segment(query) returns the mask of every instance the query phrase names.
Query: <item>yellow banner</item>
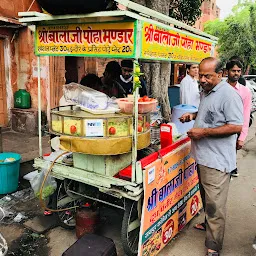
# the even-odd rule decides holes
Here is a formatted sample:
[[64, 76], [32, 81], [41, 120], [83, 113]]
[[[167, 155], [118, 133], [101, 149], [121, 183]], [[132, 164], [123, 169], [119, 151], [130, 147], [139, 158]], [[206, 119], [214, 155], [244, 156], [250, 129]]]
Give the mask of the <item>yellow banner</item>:
[[190, 153], [190, 142], [187, 143], [154, 162], [145, 168], [144, 173], [144, 203], [143, 207], [140, 237], [139, 255], [148, 255], [153, 256], [158, 254], [170, 241], [179, 231], [183, 229], [188, 222], [195, 216], [202, 207], [202, 203], [199, 190], [198, 177], [196, 169], [196, 164]]
[[117, 23], [73, 24], [62, 25], [40, 26], [36, 27], [36, 38], [35, 51], [36, 55], [57, 55], [83, 56], [100, 57], [108, 57], [112, 58], [117, 57], [130, 58], [134, 57], [135, 49], [136, 36], [135, 32], [136, 28], [136, 23], [132, 22], [121, 22]]
[[142, 49], [141, 58], [146, 59], [165, 60], [181, 62], [190, 62], [199, 63], [203, 59], [211, 56], [214, 51], [214, 46], [210, 41], [202, 39], [197, 36], [187, 35], [186, 33], [182, 33], [178, 32], [174, 29], [167, 29], [148, 23], [144, 22], [142, 28]]

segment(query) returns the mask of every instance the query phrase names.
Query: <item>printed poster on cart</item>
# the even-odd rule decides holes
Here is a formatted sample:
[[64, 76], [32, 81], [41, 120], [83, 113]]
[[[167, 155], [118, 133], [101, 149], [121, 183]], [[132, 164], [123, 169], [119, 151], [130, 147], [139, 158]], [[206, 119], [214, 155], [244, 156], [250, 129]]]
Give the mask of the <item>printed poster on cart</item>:
[[140, 235], [139, 256], [153, 256], [158, 254], [173, 238], [177, 233], [183, 229], [186, 225], [198, 212], [202, 207], [202, 203], [199, 188], [199, 183], [196, 164], [190, 153], [190, 142], [187, 143], [179, 147], [175, 150], [164, 156], [146, 167], [144, 171], [144, 202], [142, 214], [142, 218]]
[[35, 54], [41, 56], [45, 55], [62, 56], [78, 56], [120, 58], [133, 58], [135, 54], [136, 32], [137, 22], [119, 22], [113, 23], [107, 23], [76, 24], [58, 25], [43, 25], [37, 26], [35, 36]]

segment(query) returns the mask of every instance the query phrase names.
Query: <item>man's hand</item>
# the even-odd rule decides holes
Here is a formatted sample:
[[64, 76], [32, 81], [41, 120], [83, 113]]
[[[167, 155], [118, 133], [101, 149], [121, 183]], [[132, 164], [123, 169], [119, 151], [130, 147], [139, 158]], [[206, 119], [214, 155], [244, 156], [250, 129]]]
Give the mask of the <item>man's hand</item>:
[[202, 138], [207, 136], [207, 133], [205, 128], [194, 128], [190, 129], [187, 133], [189, 138], [190, 138], [194, 140], [198, 140]]
[[244, 142], [240, 140], [238, 140], [236, 145], [236, 149], [239, 150], [243, 148], [244, 144]]
[[195, 113], [186, 113], [182, 115], [179, 119], [182, 123], [189, 122], [195, 119], [196, 115]]

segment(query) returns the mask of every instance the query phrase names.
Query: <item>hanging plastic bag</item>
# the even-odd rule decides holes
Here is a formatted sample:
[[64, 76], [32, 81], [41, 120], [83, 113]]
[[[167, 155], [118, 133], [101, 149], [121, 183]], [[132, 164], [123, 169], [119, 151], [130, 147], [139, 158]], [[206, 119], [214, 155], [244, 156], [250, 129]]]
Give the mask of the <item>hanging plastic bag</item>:
[[[45, 174], [47, 173], [47, 169], [42, 169], [42, 171], [37, 174], [30, 182], [32, 188], [35, 194], [35, 196], [39, 198], [40, 194], [40, 190], [43, 183], [43, 181], [45, 178]], [[49, 174], [44, 184], [44, 186], [42, 192], [42, 199], [44, 200], [46, 199], [53, 194], [57, 187], [57, 184], [54, 178], [50, 175]]]
[[65, 96], [66, 101], [70, 101], [76, 104], [89, 109], [92, 110], [104, 110], [110, 107], [117, 106], [115, 99], [113, 99], [109, 97], [105, 94], [91, 88], [74, 83], [70, 83], [63, 86], [64, 98]]

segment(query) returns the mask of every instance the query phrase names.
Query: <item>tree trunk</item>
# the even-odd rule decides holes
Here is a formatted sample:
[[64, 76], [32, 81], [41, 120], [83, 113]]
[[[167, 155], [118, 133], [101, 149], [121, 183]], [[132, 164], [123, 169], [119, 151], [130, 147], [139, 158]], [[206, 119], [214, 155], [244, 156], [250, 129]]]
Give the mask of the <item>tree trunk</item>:
[[[166, 62], [162, 63], [143, 63], [143, 73], [144, 71], [148, 89], [149, 95], [153, 97], [158, 99], [162, 110], [163, 117], [168, 121], [170, 120], [171, 112], [168, 94], [168, 86], [170, 85], [171, 65]], [[170, 0], [133, 0], [137, 3], [145, 6], [151, 9], [162, 13], [166, 15], [169, 15]]]

